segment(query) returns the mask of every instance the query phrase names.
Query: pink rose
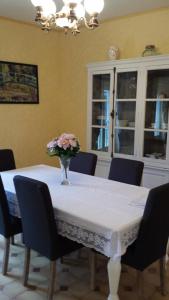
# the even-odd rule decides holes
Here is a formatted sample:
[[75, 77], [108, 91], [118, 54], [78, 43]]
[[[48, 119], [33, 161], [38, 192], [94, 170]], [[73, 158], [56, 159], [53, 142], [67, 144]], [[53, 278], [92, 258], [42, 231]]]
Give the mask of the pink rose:
[[62, 147], [65, 151], [69, 146], [70, 148], [69, 140], [65, 139], [65, 136], [63, 135], [61, 136], [60, 136], [57, 142], [57, 144], [61, 149]]
[[69, 142], [72, 147], [76, 147], [77, 145], [77, 141], [75, 140], [69, 140]]

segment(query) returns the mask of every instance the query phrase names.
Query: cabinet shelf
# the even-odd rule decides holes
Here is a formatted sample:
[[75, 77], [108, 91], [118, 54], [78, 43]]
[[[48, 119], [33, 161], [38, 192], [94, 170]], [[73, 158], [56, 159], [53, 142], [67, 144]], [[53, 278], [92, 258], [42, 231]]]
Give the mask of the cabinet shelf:
[[92, 102], [107, 102], [107, 99], [92, 99]]
[[108, 127], [109, 126], [96, 125], [91, 125], [92, 128], [102, 128], [107, 129]]
[[136, 102], [136, 99], [126, 99], [128, 98], [124, 99], [118, 99], [117, 97], [116, 102]]
[[133, 127], [126, 127], [128, 126], [123, 127], [115, 126], [115, 129], [126, 130], [135, 130], [135, 128]]
[[160, 129], [149, 128], [145, 128], [144, 131], [151, 132], [166, 132], [164, 133], [168, 132], [168, 130]]
[[147, 103], [148, 102], [158, 102], [156, 101], [164, 102], [162, 101], [166, 102], [169, 101], [169, 98], [154, 98], [152, 99], [145, 99]]

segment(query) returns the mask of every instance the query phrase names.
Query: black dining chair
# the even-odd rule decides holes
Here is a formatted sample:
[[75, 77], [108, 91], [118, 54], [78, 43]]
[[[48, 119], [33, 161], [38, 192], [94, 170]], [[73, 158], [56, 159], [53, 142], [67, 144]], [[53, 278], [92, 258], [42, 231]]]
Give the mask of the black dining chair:
[[[97, 162], [97, 155], [93, 153], [85, 152], [81, 151], [77, 153], [76, 156], [71, 158], [70, 163], [69, 170], [72, 171], [84, 174], [93, 176], [95, 175], [95, 171]], [[79, 250], [79, 259], [81, 256], [81, 250]], [[63, 259], [62, 262], [64, 261]]]
[[3, 261], [2, 266], [2, 274], [5, 275], [7, 274], [8, 265], [10, 248], [10, 239], [15, 235], [22, 232], [22, 227], [20, 218], [10, 215], [9, 206], [8, 208], [8, 203], [3, 185], [1, 177], [0, 178], [0, 233], [5, 239], [5, 245]]
[[30, 253], [31, 249], [36, 251], [50, 260], [50, 264], [51, 268], [49, 284], [48, 299], [49, 300], [53, 298], [54, 285], [56, 269], [56, 260], [61, 257], [74, 251], [82, 247], [82, 245], [77, 243], [62, 236], [58, 234], [50, 193], [48, 187], [45, 183], [32, 179], [18, 175], [14, 177], [14, 183], [22, 220], [24, 241], [25, 245], [25, 261], [24, 266], [23, 283], [25, 287], [28, 281], [30, 258]]
[[[138, 236], [136, 240], [128, 247], [126, 253], [122, 257], [121, 262], [136, 269], [138, 272], [139, 277], [145, 269], [155, 261], [159, 260], [160, 264], [160, 271], [161, 291], [162, 295], [165, 295], [165, 261], [167, 245], [168, 240], [169, 236], [169, 183], [156, 187], [150, 190], [147, 200], [139, 230]], [[139, 282], [142, 282], [141, 277]]]
[[[160, 264], [160, 274], [161, 294], [165, 296], [165, 259], [167, 248], [167, 244], [169, 236], [169, 183], [168, 183], [152, 189], [151, 189], [149, 193], [140, 226], [137, 238], [127, 249], [125, 254], [121, 257], [121, 263], [129, 266], [137, 270], [138, 280], [138, 292], [141, 299], [143, 299], [143, 295], [142, 293], [143, 287], [142, 272], [153, 263], [159, 260]], [[92, 257], [91, 272], [91, 288], [95, 290], [95, 269], [96, 263], [95, 259], [96, 257], [94, 252], [91, 252]]]
[[108, 179], [125, 183], [138, 186], [141, 184], [142, 175], [144, 166], [144, 163], [140, 161], [128, 159], [120, 158], [112, 158]]
[[[16, 167], [14, 155], [12, 149], [0, 149], [0, 172], [4, 171], [8, 171], [11, 170], [16, 169]], [[11, 239], [11, 243], [14, 245], [15, 244], [14, 237], [14, 235]]]
[[[133, 160], [121, 158], [112, 158], [110, 168], [108, 179], [120, 182], [139, 186], [141, 183], [142, 176], [144, 165], [144, 163], [140, 161]], [[93, 250], [91, 252], [91, 289], [94, 290], [95, 288], [95, 273], [96, 259], [96, 255], [97, 251]]]
[[16, 169], [16, 167], [13, 151], [10, 149], [0, 149], [0, 172], [4, 171], [13, 170], [11, 169]]
[[84, 152], [80, 151], [75, 157], [71, 158], [69, 169], [71, 171], [73, 171], [85, 174], [94, 176], [96, 167], [97, 159], [97, 155], [92, 153]]

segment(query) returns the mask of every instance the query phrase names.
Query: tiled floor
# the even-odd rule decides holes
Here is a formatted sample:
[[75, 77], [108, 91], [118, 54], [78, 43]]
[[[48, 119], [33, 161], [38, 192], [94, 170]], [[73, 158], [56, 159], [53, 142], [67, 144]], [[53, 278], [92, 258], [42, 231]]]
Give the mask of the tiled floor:
[[[0, 300], [41, 300], [46, 299], [46, 295], [49, 271], [49, 264], [48, 260], [38, 255], [34, 251], [32, 254], [29, 281], [30, 287], [28, 288], [23, 287], [21, 282], [23, 265], [23, 247], [21, 246], [11, 246], [11, 251], [8, 276], [2, 276], [0, 273]], [[89, 283], [90, 275], [87, 260], [87, 254], [86, 249], [82, 254], [83, 258], [79, 264], [75, 263], [77, 260], [70, 264], [66, 263], [62, 264], [58, 261], [57, 266], [58, 274], [56, 282], [56, 290], [54, 300], [106, 300], [108, 293], [108, 287], [106, 267], [107, 261], [105, 258], [98, 256], [97, 281], [97, 291], [91, 291]], [[145, 299], [150, 300], [169, 300], [169, 294], [164, 297], [161, 296], [159, 290], [159, 278], [157, 272], [157, 266], [159, 265], [154, 264], [145, 272], [144, 277], [145, 281], [144, 290]], [[120, 300], [137, 300], [138, 298], [136, 291], [136, 272], [130, 268], [124, 267], [122, 271], [119, 290]], [[3, 245], [3, 238], [0, 238], [0, 269], [2, 265]], [[169, 272], [168, 272], [167, 279], [168, 291], [169, 289]]]

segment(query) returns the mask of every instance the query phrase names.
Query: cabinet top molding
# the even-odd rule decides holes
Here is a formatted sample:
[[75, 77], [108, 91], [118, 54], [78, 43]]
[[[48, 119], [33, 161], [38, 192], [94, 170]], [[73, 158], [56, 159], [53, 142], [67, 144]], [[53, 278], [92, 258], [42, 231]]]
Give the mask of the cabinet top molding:
[[161, 64], [163, 61], [165, 65], [168, 60], [168, 64], [169, 62], [169, 55], [156, 55], [154, 56], [140, 57], [129, 59], [131, 58], [125, 59], [121, 59], [104, 61], [100, 62], [95, 62], [87, 64], [87, 68], [92, 70], [97, 69], [103, 68], [106, 69], [111, 69], [113, 66], [113, 68], [117, 66], [124, 65], [122, 66], [133, 64], [140, 66], [139, 65], [145, 66], [143, 65], [152, 65], [153, 62]]

